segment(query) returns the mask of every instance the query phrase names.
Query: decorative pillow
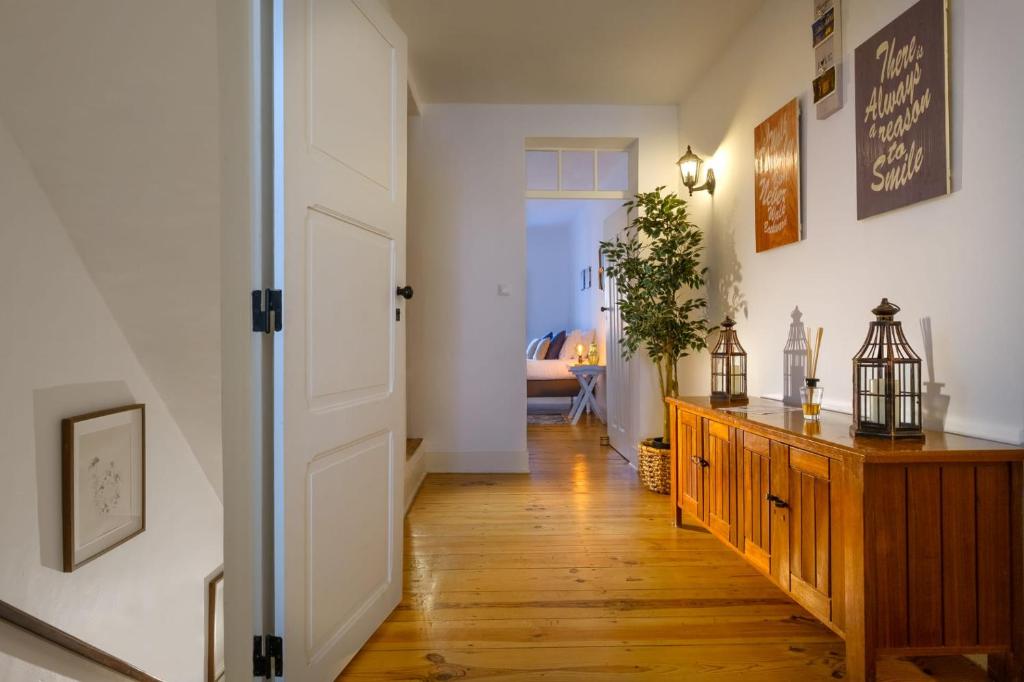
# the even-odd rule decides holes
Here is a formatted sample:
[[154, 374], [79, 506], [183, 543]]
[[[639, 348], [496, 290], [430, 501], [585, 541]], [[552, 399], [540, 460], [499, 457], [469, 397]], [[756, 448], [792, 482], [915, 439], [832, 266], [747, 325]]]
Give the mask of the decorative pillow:
[[566, 340], [566, 331], [562, 330], [554, 337], [549, 346], [545, 359], [554, 360], [559, 359], [559, 355]]
[[541, 340], [540, 338], [535, 338], [528, 343], [526, 351], [526, 358], [532, 359], [536, 350], [537, 346], [540, 344]]
[[531, 359], [541, 360], [546, 358], [546, 354], [551, 342], [547, 337], [541, 339], [535, 350], [534, 354]]
[[566, 360], [574, 360], [576, 356], [576, 346], [583, 343], [582, 331], [574, 328], [568, 335], [559, 355], [559, 359]]

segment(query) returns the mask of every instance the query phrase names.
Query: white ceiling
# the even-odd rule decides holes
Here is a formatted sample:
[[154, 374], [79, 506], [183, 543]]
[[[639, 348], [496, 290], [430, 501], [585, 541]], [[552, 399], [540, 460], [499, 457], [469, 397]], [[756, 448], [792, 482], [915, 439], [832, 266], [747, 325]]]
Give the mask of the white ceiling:
[[725, 43], [764, 0], [390, 0], [394, 17], [409, 37], [410, 71], [422, 102], [596, 104], [673, 104], [716, 59]]

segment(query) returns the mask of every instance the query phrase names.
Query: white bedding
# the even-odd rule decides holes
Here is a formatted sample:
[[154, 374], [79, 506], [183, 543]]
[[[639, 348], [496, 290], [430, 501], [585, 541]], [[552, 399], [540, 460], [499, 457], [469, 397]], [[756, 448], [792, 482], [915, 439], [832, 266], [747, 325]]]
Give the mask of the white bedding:
[[537, 360], [527, 359], [527, 380], [540, 380], [571, 379], [574, 375], [569, 371], [570, 361], [564, 360]]

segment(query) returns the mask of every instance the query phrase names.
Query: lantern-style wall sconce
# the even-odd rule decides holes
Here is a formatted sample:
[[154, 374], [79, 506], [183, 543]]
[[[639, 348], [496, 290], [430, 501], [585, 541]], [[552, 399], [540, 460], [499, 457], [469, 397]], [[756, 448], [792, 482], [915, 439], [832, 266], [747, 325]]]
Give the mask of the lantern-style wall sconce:
[[747, 384], [746, 353], [740, 344], [734, 328], [736, 322], [727, 316], [721, 325], [720, 335], [717, 344], [711, 354], [712, 367], [711, 386], [711, 399], [717, 401], [741, 402], [747, 400]]
[[700, 171], [704, 161], [700, 157], [693, 153], [688, 144], [685, 154], [677, 161], [683, 184], [688, 188], [690, 197], [696, 191], [707, 190], [709, 194], [713, 195], [715, 188], [715, 177], [713, 169], [708, 169], [706, 175], [706, 179], [703, 185], [697, 186]]
[[854, 392], [853, 399], [854, 421], [852, 429], [855, 436], [875, 436], [891, 438], [922, 438], [921, 360], [906, 341], [901, 324], [893, 319], [901, 309], [884, 298], [872, 312], [877, 318], [870, 325], [866, 341], [853, 359], [853, 376]]
[[802, 321], [802, 314], [798, 307], [791, 314], [792, 319], [784, 351], [784, 385], [783, 401], [785, 405], [801, 406], [801, 390], [804, 386], [807, 375], [807, 345], [804, 325]]

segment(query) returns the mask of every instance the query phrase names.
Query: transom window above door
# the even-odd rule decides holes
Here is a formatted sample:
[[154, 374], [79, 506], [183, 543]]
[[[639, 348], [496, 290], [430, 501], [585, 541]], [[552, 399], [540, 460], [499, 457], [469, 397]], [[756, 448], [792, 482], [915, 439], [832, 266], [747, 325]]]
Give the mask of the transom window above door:
[[618, 199], [627, 197], [631, 183], [631, 151], [629, 147], [633, 140], [617, 140], [609, 142], [618, 148], [603, 148], [596, 145], [588, 148], [581, 148], [542, 143], [559, 141], [540, 138], [527, 139], [525, 166], [526, 170], [526, 197], [531, 198], [597, 198]]

